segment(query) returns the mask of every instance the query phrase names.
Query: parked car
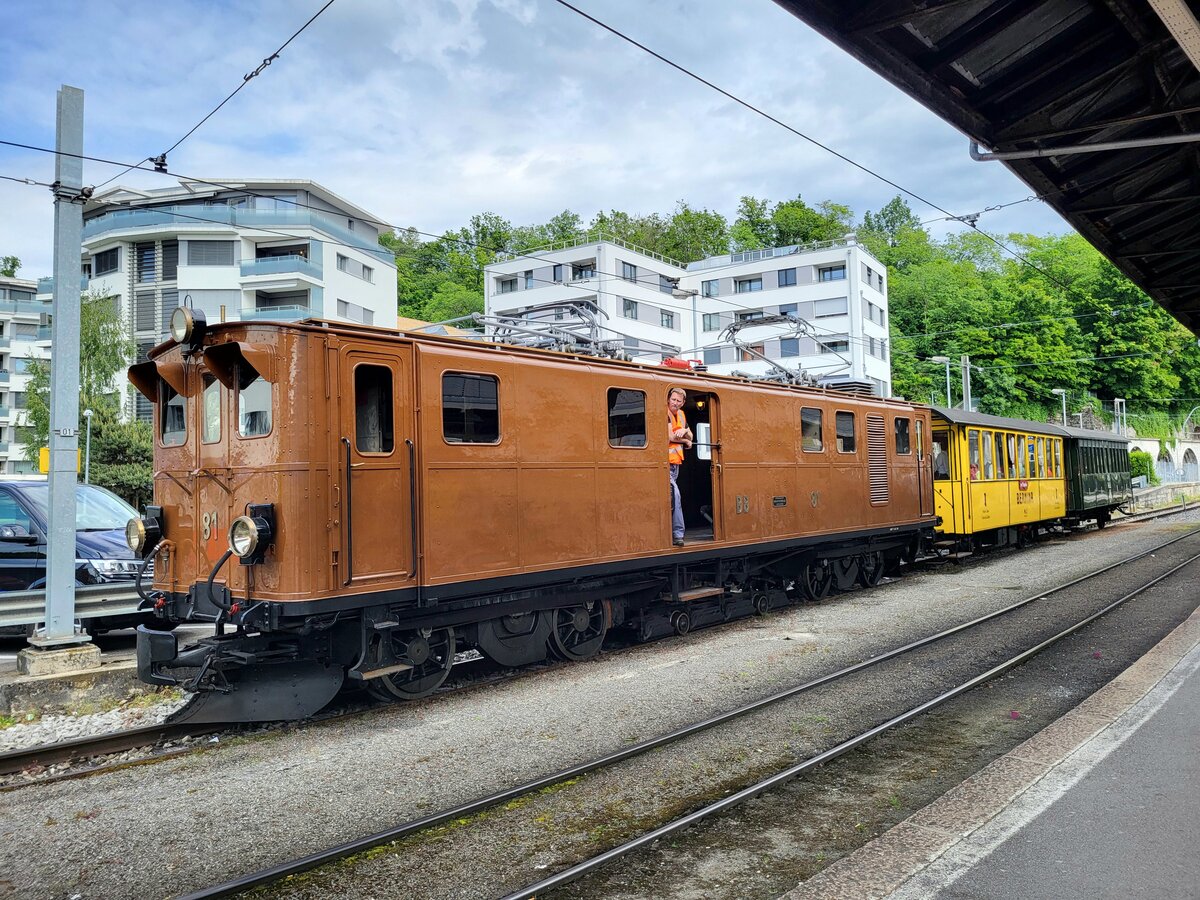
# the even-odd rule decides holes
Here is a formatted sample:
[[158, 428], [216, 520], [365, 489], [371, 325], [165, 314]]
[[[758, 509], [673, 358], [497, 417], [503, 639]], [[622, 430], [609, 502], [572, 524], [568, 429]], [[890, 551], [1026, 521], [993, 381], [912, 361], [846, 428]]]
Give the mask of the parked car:
[[[44, 588], [46, 579], [49, 485], [46, 479], [0, 479], [0, 592]], [[127, 546], [124, 529], [128, 520], [139, 515], [134, 508], [107, 489], [88, 484], [78, 484], [76, 488], [76, 585], [87, 585], [114, 582], [127, 582], [132, 586], [141, 562]], [[151, 614], [134, 613], [85, 619], [83, 624], [91, 634], [157, 621]], [[146, 584], [152, 580], [152, 570], [147, 569]]]

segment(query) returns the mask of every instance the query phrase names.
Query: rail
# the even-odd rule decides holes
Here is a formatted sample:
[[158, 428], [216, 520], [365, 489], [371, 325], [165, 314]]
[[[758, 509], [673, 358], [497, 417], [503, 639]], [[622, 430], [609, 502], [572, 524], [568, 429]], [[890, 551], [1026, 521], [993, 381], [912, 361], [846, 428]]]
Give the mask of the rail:
[[[137, 613], [140, 600], [132, 583], [120, 583], [80, 586], [75, 587], [75, 617], [84, 619]], [[46, 594], [44, 589], [0, 593], [0, 627], [35, 625], [45, 620]]]

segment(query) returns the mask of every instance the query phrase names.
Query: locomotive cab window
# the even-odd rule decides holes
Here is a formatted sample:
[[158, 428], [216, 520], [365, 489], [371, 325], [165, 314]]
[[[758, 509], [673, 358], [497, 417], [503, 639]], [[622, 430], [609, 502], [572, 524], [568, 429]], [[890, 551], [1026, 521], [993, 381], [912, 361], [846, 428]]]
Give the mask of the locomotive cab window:
[[823, 450], [822, 427], [822, 410], [817, 408], [801, 408], [802, 449], [806, 452], [819, 452]]
[[842, 453], [856, 453], [855, 422], [854, 413], [839, 411], [836, 414], [836, 438], [838, 451]]
[[500, 441], [498, 393], [498, 380], [497, 376], [462, 373], [445, 373], [442, 380], [443, 392], [443, 436], [448, 443], [494, 444]]
[[910, 419], [897, 417], [894, 421], [895, 435], [895, 450], [897, 454], [907, 455], [911, 454], [910, 431], [909, 433]]
[[645, 405], [645, 393], [637, 390], [614, 388], [609, 388], [607, 396], [608, 422], [608, 438], [610, 446], [624, 448], [642, 448], [647, 447]]
[[186, 442], [186, 398], [164, 381], [159, 379], [159, 414], [161, 443], [165, 446], [180, 446]]
[[253, 380], [239, 389], [237, 405], [238, 409], [238, 429], [240, 437], [249, 438], [260, 437], [270, 433], [272, 425], [272, 392], [271, 385], [255, 373]]
[[215, 443], [221, 439], [221, 384], [210, 374], [204, 374], [202, 380], [203, 384], [202, 399], [202, 433], [201, 438], [203, 443]]
[[393, 405], [393, 379], [391, 369], [385, 366], [363, 364], [356, 367], [354, 371], [355, 411], [355, 436], [357, 452], [364, 454], [370, 453], [389, 454], [394, 448]]

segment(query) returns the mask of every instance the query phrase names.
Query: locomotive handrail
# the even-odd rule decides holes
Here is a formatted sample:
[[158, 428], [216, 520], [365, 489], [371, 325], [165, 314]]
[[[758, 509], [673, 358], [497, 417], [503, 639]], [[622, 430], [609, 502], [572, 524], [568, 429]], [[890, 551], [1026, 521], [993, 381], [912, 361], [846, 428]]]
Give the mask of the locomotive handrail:
[[[75, 616], [81, 619], [138, 613], [140, 600], [132, 583], [119, 583], [76, 586]], [[0, 627], [9, 626], [35, 625], [45, 620], [46, 604], [46, 593], [44, 589], [0, 592]]]
[[343, 584], [347, 586], [351, 583], [353, 572], [353, 536], [352, 513], [352, 448], [351, 441], [346, 437], [342, 437], [341, 441], [345, 446], [345, 508], [343, 518], [346, 536], [346, 556], [345, 569], [346, 573]]
[[416, 582], [417, 596], [417, 605], [421, 606], [420, 580], [418, 570], [418, 522], [415, 444], [413, 440], [406, 438], [405, 443], [408, 449], [409, 467], [410, 515], [411, 557], [410, 573]]

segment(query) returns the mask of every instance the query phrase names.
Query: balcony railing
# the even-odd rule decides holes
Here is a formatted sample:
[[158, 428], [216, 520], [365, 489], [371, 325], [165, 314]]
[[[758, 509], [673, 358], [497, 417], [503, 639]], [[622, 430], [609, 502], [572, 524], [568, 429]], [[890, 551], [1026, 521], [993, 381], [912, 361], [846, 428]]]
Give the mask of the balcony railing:
[[11, 349], [11, 338], [6, 337], [2, 337], [0, 340], [0, 351], [7, 350]]
[[0, 312], [19, 314], [37, 315], [48, 314], [52, 312], [52, 304], [44, 301], [1, 300], [0, 305]]
[[0, 370], [0, 384], [8, 384], [10, 381], [10, 373], [6, 370]]
[[[51, 277], [38, 278], [36, 290], [38, 294], [53, 294], [55, 278]], [[82, 291], [87, 289], [90, 280], [88, 275], [81, 275], [80, 280], [80, 290]]]
[[48, 341], [52, 339], [52, 326], [47, 325], [45, 326], [39, 326], [37, 334], [37, 341]]
[[259, 258], [251, 260], [244, 260], [241, 264], [241, 274], [242, 278], [255, 276], [285, 274], [301, 274], [310, 276], [318, 280], [322, 278], [322, 266], [320, 262], [298, 255], [291, 255]]
[[11, 408], [7, 406], [0, 406], [0, 419], [6, 419], [10, 416], [11, 412]]
[[8, 454], [10, 451], [10, 443], [7, 441], [0, 441], [0, 454]]
[[84, 223], [82, 235], [84, 241], [117, 229], [139, 229], [169, 225], [179, 228], [200, 228], [208, 224], [223, 225], [245, 229], [264, 228], [310, 228], [324, 233], [348, 245], [367, 251], [376, 259], [388, 265], [394, 265], [394, 255], [372, 238], [353, 231], [331, 218], [308, 209], [286, 209], [264, 210], [240, 208], [218, 205], [212, 206], [193, 205], [189, 206], [170, 206], [147, 209], [117, 210], [88, 220]]
[[242, 321], [295, 321], [321, 315], [306, 305], [281, 305], [279, 306], [268, 306], [242, 309], [240, 314]]

